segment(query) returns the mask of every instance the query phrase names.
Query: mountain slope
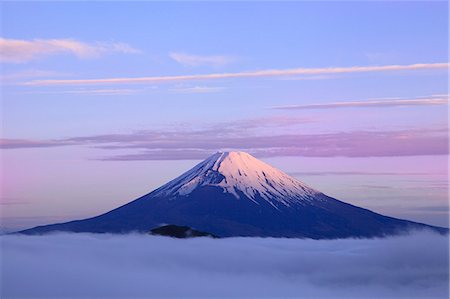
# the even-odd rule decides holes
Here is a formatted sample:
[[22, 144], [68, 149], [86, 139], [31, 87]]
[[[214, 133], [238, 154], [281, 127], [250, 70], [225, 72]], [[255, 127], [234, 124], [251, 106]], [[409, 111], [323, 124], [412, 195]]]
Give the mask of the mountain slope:
[[37, 227], [21, 232], [28, 234], [37, 234], [55, 231], [124, 233], [135, 231], [146, 232], [156, 227], [168, 224], [191, 227], [197, 230], [209, 232], [220, 237], [243, 236], [327, 238], [362, 237], [372, 237], [396, 234], [412, 229], [428, 228], [445, 234], [449, 230], [385, 216], [339, 201], [311, 188], [294, 178], [243, 152], [227, 152], [215, 154], [180, 176], [150, 193], [127, 204], [102, 215], [87, 219], [58, 224]]

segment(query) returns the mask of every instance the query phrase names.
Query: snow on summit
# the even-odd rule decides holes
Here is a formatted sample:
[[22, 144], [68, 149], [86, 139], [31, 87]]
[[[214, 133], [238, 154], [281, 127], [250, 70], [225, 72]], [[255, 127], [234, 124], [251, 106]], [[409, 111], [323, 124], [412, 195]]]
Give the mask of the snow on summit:
[[187, 195], [197, 188], [204, 186], [215, 186], [220, 187], [226, 192], [233, 194], [236, 198], [240, 198], [240, 192], [256, 203], [258, 196], [270, 203], [274, 198], [278, 201], [288, 206], [295, 201], [302, 200], [308, 200], [320, 192], [309, 187], [300, 181], [244, 152], [218, 152], [208, 158], [190, 170], [155, 191], [155, 195], [168, 196]]

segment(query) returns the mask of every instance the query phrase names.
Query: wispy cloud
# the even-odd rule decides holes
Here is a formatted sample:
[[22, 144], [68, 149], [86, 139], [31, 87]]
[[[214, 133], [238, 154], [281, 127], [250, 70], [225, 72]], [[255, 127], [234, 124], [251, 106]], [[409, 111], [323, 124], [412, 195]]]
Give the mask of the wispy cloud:
[[23, 139], [19, 139], [1, 138], [0, 141], [0, 148], [3, 149], [9, 149], [32, 148], [40, 148], [53, 147], [64, 146], [74, 144], [71, 142], [60, 140], [37, 140]]
[[138, 77], [109, 78], [97, 79], [49, 80], [35, 80], [24, 83], [27, 85], [41, 86], [56, 85], [82, 85], [105, 84], [130, 84], [137, 83], [141, 84], [173, 82], [188, 81], [199, 81], [225, 79], [257, 78], [266, 77], [278, 77], [298, 75], [312, 76], [334, 74], [359, 73], [370, 72], [403, 71], [412, 71], [436, 69], [448, 69], [449, 63], [430, 63], [428, 64], [394, 65], [374, 66], [333, 67], [325, 68], [299, 68], [291, 69], [271, 70], [249, 71], [230, 73], [219, 73], [188, 75], [166, 76]]
[[92, 58], [97, 57], [105, 53], [115, 52], [122, 53], [139, 53], [140, 51], [125, 43], [105, 42], [98, 42], [88, 43], [72, 39], [45, 39], [23, 40], [10, 39], [0, 38], [0, 61], [8, 63], [23, 63], [42, 58], [46, 56], [60, 54], [71, 54], [79, 58]]
[[331, 79], [335, 78], [335, 76], [325, 75], [319, 75], [315, 76], [293, 76], [281, 77], [280, 80], [289, 81], [297, 81], [314, 80], [324, 80]]
[[[69, 90], [53, 91], [49, 91], [43, 92], [41, 93], [50, 94], [74, 94], [89, 95], [108, 96], [112, 96], [129, 95], [138, 94], [143, 91], [145, 90], [142, 89], [81, 89], [77, 90]], [[36, 91], [31, 93], [36, 94]]]
[[194, 55], [185, 53], [177, 52], [172, 52], [168, 54], [172, 59], [181, 64], [185, 66], [195, 67], [200, 66], [208, 66], [217, 67], [224, 66], [233, 62], [236, 60], [234, 57], [225, 55], [209, 55], [211, 56], [203, 55]]
[[223, 128], [227, 128], [226, 130], [234, 129], [238, 131], [247, 131], [253, 129], [257, 129], [275, 127], [292, 127], [297, 125], [301, 125], [316, 122], [319, 120], [313, 118], [307, 117], [292, 117], [280, 115], [272, 115], [272, 116], [253, 118], [243, 119], [226, 122], [222, 122], [215, 125], [211, 125], [211, 129], [212, 128], [219, 130], [223, 130]]
[[441, 155], [448, 155], [448, 137], [445, 132], [438, 133], [434, 130], [422, 129], [420, 130], [392, 131], [357, 131], [338, 133], [316, 134], [300, 134], [257, 136], [233, 136], [223, 135], [216, 137], [202, 133], [189, 134], [189, 132], [180, 133], [178, 137], [174, 136], [167, 140], [162, 139], [138, 141], [125, 144], [120, 142], [103, 146], [98, 144], [98, 148], [113, 149], [137, 149], [142, 150], [137, 153], [107, 157], [106, 160], [154, 160], [201, 159], [210, 155], [212, 151], [223, 150], [245, 150], [258, 157], [296, 156], [317, 157], [371, 157], [394, 156]]
[[420, 176], [441, 175], [448, 175], [444, 173], [431, 173], [409, 172], [378, 172], [356, 171], [309, 171], [307, 172], [290, 172], [289, 174], [293, 176], [350, 176]]
[[139, 131], [126, 134], [107, 134], [103, 135], [75, 137], [64, 139], [42, 140], [0, 138], [0, 149], [40, 148], [65, 146], [72, 145], [94, 144], [121, 143], [124, 145], [145, 140], [165, 140], [170, 141], [171, 137], [177, 139], [185, 133], [191, 136], [199, 137], [203, 135], [207, 138], [213, 136], [217, 137], [221, 136], [238, 135], [243, 132], [248, 133], [255, 129], [275, 127], [273, 128], [300, 125], [315, 122], [315, 119], [304, 117], [270, 116], [269, 117], [251, 118], [203, 125], [199, 124], [194, 125], [184, 123], [176, 125], [169, 129]]
[[428, 212], [443, 213], [447, 214], [450, 210], [449, 211], [450, 207], [448, 205], [445, 205], [441, 206], [428, 206], [412, 207], [408, 209], [422, 212]]
[[174, 93], [187, 94], [194, 94], [213, 93], [217, 93], [225, 90], [225, 88], [221, 87], [200, 86], [194, 86], [192, 87], [178, 87], [170, 89], [169, 91]]
[[373, 108], [388, 107], [411, 106], [424, 106], [447, 105], [449, 104], [449, 100], [448, 95], [440, 95], [438, 96], [432, 96], [428, 98], [404, 99], [384, 99], [368, 100], [360, 101], [338, 102], [327, 103], [313, 104], [291, 105], [269, 107], [273, 109], [290, 110], [322, 109], [350, 108]]
[[[126, 134], [111, 134], [76, 137], [58, 140], [42, 141], [9, 139], [0, 143], [0, 147], [7, 149], [22, 148], [65, 146], [70, 145], [83, 145], [92, 146], [99, 149], [116, 150], [131, 150], [129, 154], [113, 155], [99, 159], [103, 160], [165, 160], [202, 159], [219, 150], [245, 150], [258, 157], [294, 156], [321, 157], [371, 157], [394, 156], [448, 155], [448, 141], [447, 128], [437, 129], [429, 129], [425, 128], [394, 131], [357, 131], [310, 134], [295, 133], [291, 134], [276, 134], [260, 135], [250, 129], [259, 126], [257, 122], [244, 121], [228, 127], [217, 124], [203, 129], [192, 129], [152, 130], [133, 132]], [[273, 125], [284, 126], [275, 120]]]
[[26, 201], [9, 201], [1, 199], [0, 202], [0, 206], [7, 206], [22, 205], [29, 204], [32, 202]]
[[86, 87], [70, 89], [57, 89], [53, 90], [45, 89], [47, 90], [29, 91], [21, 91], [17, 93], [24, 94], [38, 94], [61, 95], [59, 94], [68, 95], [72, 94], [75, 95], [112, 96], [135, 95], [147, 94], [157, 89], [157, 86], [145, 86], [147, 87], [135, 88], [90, 88]]
[[382, 185], [372, 185], [362, 184], [364, 185], [359, 185], [358, 188], [367, 189], [374, 189], [378, 190], [383, 189], [390, 189], [394, 188], [392, 186]]

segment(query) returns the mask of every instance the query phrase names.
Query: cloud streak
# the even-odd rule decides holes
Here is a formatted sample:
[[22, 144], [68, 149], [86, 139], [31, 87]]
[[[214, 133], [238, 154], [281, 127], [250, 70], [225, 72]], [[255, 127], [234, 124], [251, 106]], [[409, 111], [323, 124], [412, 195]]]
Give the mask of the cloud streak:
[[[51, 91], [41, 92], [44, 94], [73, 94], [90, 95], [107, 96], [111, 96], [132, 95], [141, 93], [145, 90], [143, 89], [126, 89], [115, 88], [111, 89], [85, 89], [71, 90]], [[37, 92], [33, 92], [34, 95]]]
[[223, 55], [212, 55], [208, 56], [204, 55], [195, 55], [178, 52], [169, 52], [169, 57], [181, 64], [185, 66], [193, 67], [204, 66], [219, 67], [224, 66], [235, 61], [234, 57]]
[[291, 105], [287, 105], [270, 107], [271, 109], [286, 110], [297, 110], [320, 109], [328, 109], [351, 108], [381, 108], [396, 107], [419, 106], [429, 106], [448, 105], [449, 101], [448, 96], [441, 96], [437, 97], [435, 96], [430, 98], [410, 99], [389, 99], [371, 100], [359, 101], [339, 102], [327, 103], [313, 104]]
[[448, 298], [448, 237], [422, 232], [411, 235], [381, 239], [312, 240], [260, 238], [239, 238], [217, 239], [201, 238], [186, 240], [140, 235], [129, 235], [61, 234], [42, 236], [2, 236], [1, 297], [8, 298], [324, 298], [359, 298]]
[[3, 149], [14, 149], [35, 148], [39, 148], [56, 147], [69, 145], [73, 144], [73, 143], [61, 140], [36, 140], [22, 139], [0, 138], [0, 148]]
[[289, 174], [292, 176], [420, 176], [441, 175], [447, 175], [444, 173], [431, 173], [409, 172], [378, 172], [356, 171], [310, 171], [306, 172], [290, 172]]
[[221, 87], [200, 86], [194, 86], [192, 87], [177, 87], [169, 90], [170, 92], [180, 94], [197, 94], [212, 93], [216, 93], [221, 92], [225, 90], [225, 88]]
[[[294, 134], [282, 134], [258, 135], [251, 129], [260, 127], [257, 122], [243, 121], [228, 128], [218, 125], [202, 129], [192, 130], [185, 129], [177, 130], [151, 130], [135, 132], [124, 134], [111, 134], [75, 137], [66, 139], [43, 141], [7, 139], [0, 142], [0, 148], [9, 149], [62, 146], [75, 145], [92, 146], [99, 149], [114, 150], [128, 150], [132, 153], [116, 155], [100, 158], [102, 160], [126, 161], [139, 160], [169, 160], [202, 159], [207, 157], [213, 152], [221, 150], [244, 150], [258, 157], [295, 156], [316, 157], [378, 157], [401, 156], [438, 155], [448, 155], [448, 141], [447, 128], [437, 129], [416, 129], [393, 131], [359, 131], [307, 134], [298, 133]], [[285, 126], [294, 124], [294, 120], [282, 120], [274, 120], [273, 126]], [[299, 119], [297, 125], [308, 120]]]
[[378, 157], [399, 156], [448, 155], [448, 137], [444, 133], [438, 134], [432, 130], [410, 130], [406, 131], [359, 131], [339, 133], [274, 135], [268, 136], [241, 136], [237, 137], [227, 136], [216, 138], [208, 138], [201, 134], [180, 133], [178, 137], [174, 136], [169, 140], [160, 139], [151, 141], [139, 141], [126, 144], [121, 143], [97, 146], [104, 149], [138, 149], [143, 151], [139, 153], [113, 156], [103, 159], [124, 161], [131, 160], [158, 160], [201, 159], [205, 158], [215, 151], [220, 150], [244, 150], [258, 157], [296, 156], [311, 157]]
[[9, 63], [23, 63], [43, 58], [51, 55], [66, 54], [70, 54], [82, 59], [99, 57], [103, 54], [113, 52], [131, 54], [139, 53], [140, 51], [124, 43], [99, 42], [89, 43], [83, 42], [73, 39], [45, 39], [23, 40], [0, 38], [0, 62]]
[[377, 72], [410, 71], [441, 69], [448, 69], [449, 63], [429, 63], [427, 64], [395, 65], [373, 66], [334, 67], [326, 68], [299, 68], [291, 69], [271, 70], [249, 71], [230, 73], [214, 73], [208, 74], [186, 75], [164, 76], [140, 77], [109, 78], [97, 79], [41, 80], [35, 80], [24, 83], [25, 85], [38, 86], [63, 85], [71, 85], [120, 84], [138, 84], [159, 83], [189, 81], [196, 81], [230, 79], [258, 78], [291, 76], [298, 75], [307, 75], [311, 76], [337, 74]]

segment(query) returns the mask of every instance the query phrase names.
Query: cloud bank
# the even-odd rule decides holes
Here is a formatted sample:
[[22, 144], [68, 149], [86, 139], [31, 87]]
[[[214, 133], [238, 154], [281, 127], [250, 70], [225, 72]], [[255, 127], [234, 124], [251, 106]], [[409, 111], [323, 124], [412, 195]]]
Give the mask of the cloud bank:
[[323, 68], [296, 68], [292, 69], [249, 71], [230, 73], [219, 73], [188, 75], [164, 76], [114, 78], [92, 79], [79, 79], [57, 80], [35, 80], [24, 83], [26, 85], [38, 86], [65, 85], [83, 85], [104, 84], [108, 85], [115, 84], [138, 84], [159, 83], [189, 81], [199, 81], [225, 79], [257, 78], [272, 77], [281, 77], [301, 75], [311, 76], [337, 74], [360, 73], [371, 72], [414, 71], [436, 69], [448, 69], [449, 63], [430, 63], [426, 64], [396, 65], [372, 66], [333, 67]]
[[73, 39], [45, 39], [23, 40], [10, 39], [0, 38], [0, 62], [13, 63], [23, 63], [42, 58], [46, 56], [60, 54], [71, 54], [79, 58], [94, 58], [106, 53], [114, 52], [123, 53], [139, 53], [140, 51], [124, 43], [99, 42], [89, 43], [83, 42]]
[[302, 133], [259, 135], [251, 130], [263, 127], [281, 127], [296, 124], [306, 123], [311, 120], [303, 118], [286, 118], [280, 117], [267, 122], [267, 118], [262, 118], [260, 123], [258, 119], [238, 122], [227, 125], [216, 125], [201, 129], [155, 130], [149, 130], [133, 132], [126, 134], [112, 134], [72, 137], [67, 139], [49, 140], [0, 139], [0, 149], [36, 148], [81, 145], [110, 150], [132, 150], [132, 153], [116, 155], [100, 158], [102, 160], [128, 161], [133, 160], [169, 160], [202, 159], [210, 156], [212, 152], [228, 150], [244, 150], [259, 158], [283, 156], [328, 157], [381, 157], [404, 156], [437, 155], [447, 155], [449, 150], [447, 128], [433, 129], [415, 129], [392, 131], [359, 131], [307, 134]]
[[114, 236], [110, 235], [66, 234], [43, 236], [6, 236], [2, 237], [1, 298], [258, 298], [448, 298], [448, 237], [421, 232], [413, 235], [381, 239], [316, 240], [243, 238], [215, 239], [204, 238], [184, 240], [137, 235]]

